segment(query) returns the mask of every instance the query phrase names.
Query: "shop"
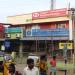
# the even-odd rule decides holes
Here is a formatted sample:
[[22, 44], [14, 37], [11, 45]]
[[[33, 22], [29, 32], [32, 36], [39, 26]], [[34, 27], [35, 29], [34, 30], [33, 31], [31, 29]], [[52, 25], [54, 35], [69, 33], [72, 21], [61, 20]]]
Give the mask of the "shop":
[[[12, 16], [7, 17], [8, 21], [8, 23], [11, 23], [12, 24], [11, 28], [13, 27], [17, 28], [15, 27], [22, 27], [24, 31], [23, 32], [23, 36], [24, 37], [20, 38], [21, 43], [20, 41], [21, 48], [19, 48], [23, 50], [20, 50], [20, 53], [27, 52], [46, 52], [51, 53], [51, 56], [54, 52], [54, 54], [58, 54], [58, 53], [62, 55], [63, 55], [63, 52], [65, 44], [63, 44], [63, 48], [61, 49], [59, 45], [61, 44], [59, 43], [71, 43], [68, 45], [72, 48], [69, 49], [66, 45], [66, 49], [69, 51], [66, 51], [70, 54], [72, 54], [73, 50], [74, 52], [73, 43], [73, 35], [72, 37], [74, 26], [74, 22], [75, 24], [74, 19], [72, 13], [75, 10], [64, 8], [63, 9], [49, 10], [48, 11], [34, 12], [33, 13], [20, 15]], [[72, 44], [72, 47], [71, 46]]]

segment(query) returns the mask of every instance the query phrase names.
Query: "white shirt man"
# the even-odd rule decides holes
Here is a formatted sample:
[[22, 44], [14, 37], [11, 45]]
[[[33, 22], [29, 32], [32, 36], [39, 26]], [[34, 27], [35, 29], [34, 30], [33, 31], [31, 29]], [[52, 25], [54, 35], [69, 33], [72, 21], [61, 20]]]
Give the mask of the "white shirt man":
[[33, 69], [29, 69], [28, 65], [25, 69], [24, 67], [23, 75], [39, 75], [39, 69], [36, 67], [31, 68]]

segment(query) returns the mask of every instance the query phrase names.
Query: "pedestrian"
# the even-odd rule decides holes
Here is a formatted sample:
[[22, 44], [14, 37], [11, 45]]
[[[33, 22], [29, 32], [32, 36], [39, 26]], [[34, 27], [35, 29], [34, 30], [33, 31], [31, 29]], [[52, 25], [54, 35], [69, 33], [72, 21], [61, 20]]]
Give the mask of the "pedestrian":
[[53, 56], [53, 57], [50, 62], [50, 67], [51, 65], [50, 70], [50, 75], [52, 75], [53, 72], [54, 74], [55, 75], [56, 75], [56, 56]]
[[9, 63], [7, 75], [23, 75], [17, 71], [16, 72], [15, 64], [11, 63], [10, 65]]
[[4, 70], [4, 68], [3, 61], [0, 61], [0, 72], [3, 72]]
[[39, 68], [40, 70], [40, 75], [47, 75], [47, 60], [46, 55], [42, 55], [40, 58]]
[[28, 58], [27, 61], [27, 65], [24, 69], [23, 71], [23, 75], [39, 75], [39, 69], [38, 68], [34, 66], [34, 60], [30, 58]]

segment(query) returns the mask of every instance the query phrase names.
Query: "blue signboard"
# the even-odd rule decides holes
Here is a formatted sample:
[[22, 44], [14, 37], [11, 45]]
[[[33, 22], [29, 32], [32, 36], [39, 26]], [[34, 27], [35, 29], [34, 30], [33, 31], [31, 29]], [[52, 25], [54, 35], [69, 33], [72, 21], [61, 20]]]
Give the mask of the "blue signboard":
[[32, 36], [68, 36], [69, 34], [69, 30], [67, 29], [61, 28], [58, 28], [54, 29], [32, 29]]
[[9, 48], [10, 46], [10, 41], [5, 40], [4, 44], [5, 46], [5, 47]]

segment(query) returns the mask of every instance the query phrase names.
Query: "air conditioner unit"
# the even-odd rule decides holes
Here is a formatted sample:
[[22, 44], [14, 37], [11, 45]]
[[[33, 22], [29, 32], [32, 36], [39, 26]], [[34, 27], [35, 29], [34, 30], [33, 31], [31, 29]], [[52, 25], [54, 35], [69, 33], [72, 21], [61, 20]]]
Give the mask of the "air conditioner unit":
[[6, 38], [10, 38], [11, 37], [10, 34], [6, 34]]
[[20, 38], [21, 36], [21, 35], [17, 33], [16, 36], [16, 38]]

